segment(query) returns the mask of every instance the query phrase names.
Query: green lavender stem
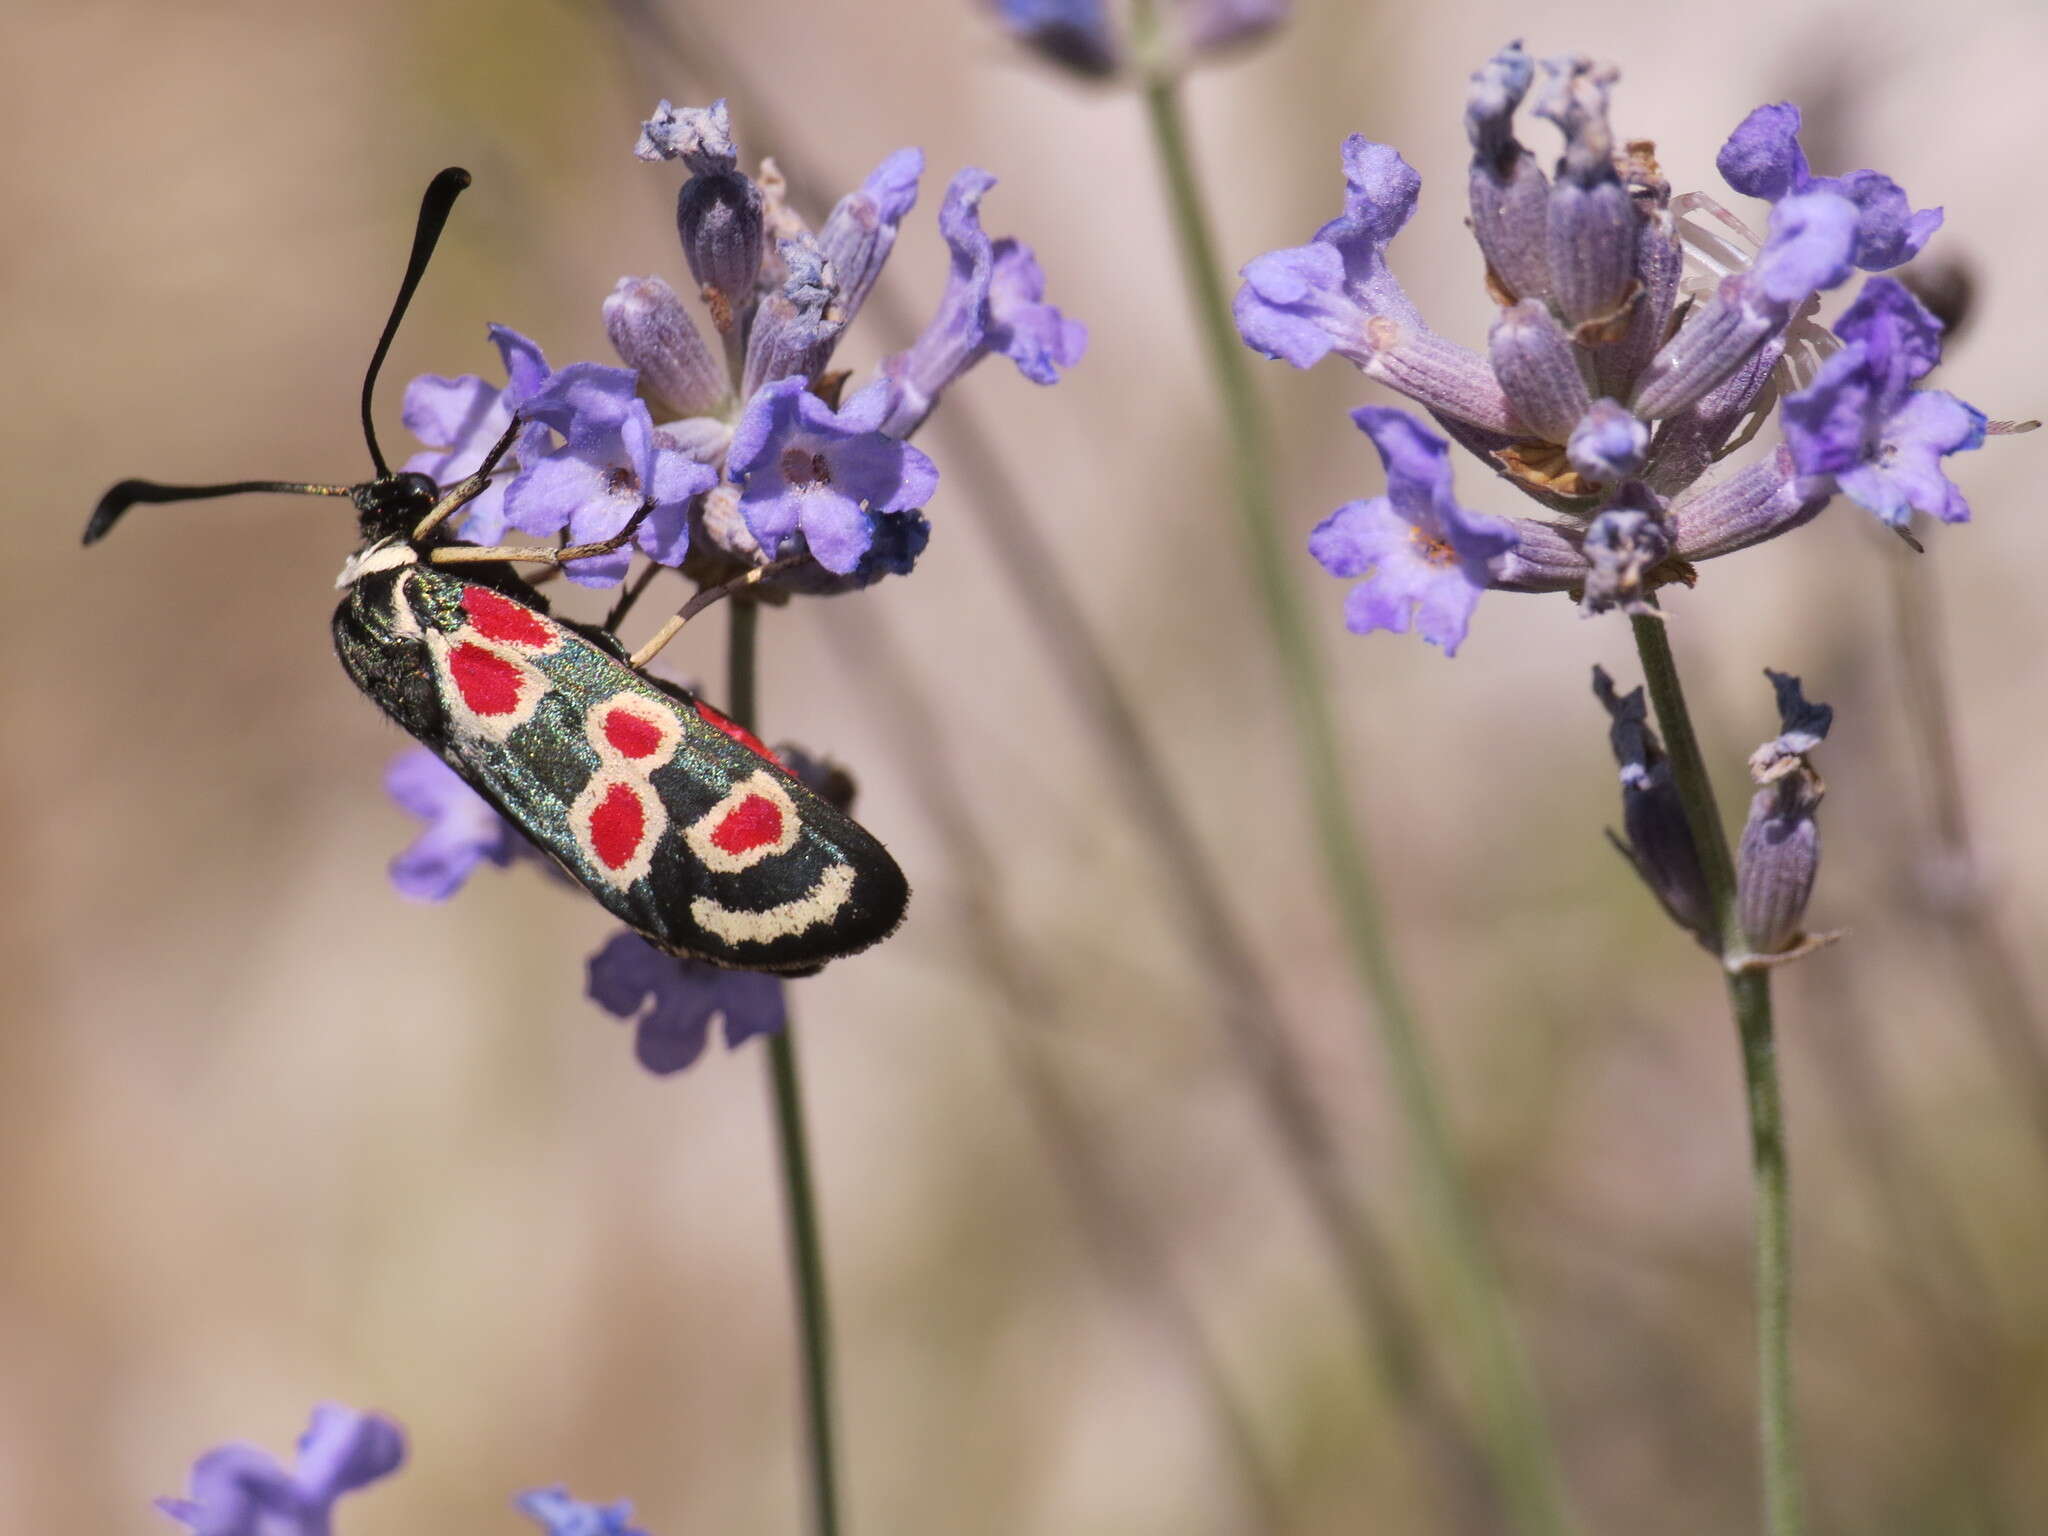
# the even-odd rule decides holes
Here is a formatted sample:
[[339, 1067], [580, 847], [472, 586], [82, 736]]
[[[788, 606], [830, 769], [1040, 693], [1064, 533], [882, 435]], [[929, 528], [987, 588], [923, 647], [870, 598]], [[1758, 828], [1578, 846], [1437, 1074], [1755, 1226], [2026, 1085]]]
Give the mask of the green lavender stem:
[[[777, 1136], [801, 1353], [814, 1536], [836, 1536], [839, 1529], [832, 1406], [830, 1324], [821, 1242], [791, 1025], [767, 1040], [770, 1087]], [[727, 715], [741, 725], [755, 730], [757, 717], [756, 676], [758, 606], [743, 597], [728, 601], [731, 618]]]
[[1711, 896], [1731, 1009], [1739, 1034], [1746, 1083], [1755, 1193], [1754, 1252], [1764, 1506], [1769, 1536], [1797, 1536], [1803, 1529], [1801, 1478], [1790, 1362], [1790, 1281], [1789, 1182], [1768, 970], [1741, 967], [1748, 953], [1737, 915], [1735, 865], [1686, 702], [1663, 619], [1637, 615], [1631, 622], [1648, 689]]
[[1139, 4], [1133, 26], [1137, 55], [1149, 60], [1143, 95], [1183, 266], [1228, 433], [1234, 493], [1244, 549], [1287, 687], [1317, 843], [1351, 957], [1374, 1008], [1441, 1266], [1455, 1305], [1458, 1328], [1477, 1356], [1487, 1453], [1520, 1525], [1531, 1532], [1562, 1532], [1569, 1527], [1542, 1410], [1508, 1318], [1479, 1217], [1437, 1104], [1430, 1069], [1385, 928], [1361, 833], [1351, 812], [1322, 663], [1291, 574], [1290, 553], [1273, 500], [1270, 477], [1278, 460], [1250, 372], [1249, 357], [1236, 335], [1204, 196], [1191, 156], [1176, 76], [1159, 61], [1160, 36], [1150, 3]]

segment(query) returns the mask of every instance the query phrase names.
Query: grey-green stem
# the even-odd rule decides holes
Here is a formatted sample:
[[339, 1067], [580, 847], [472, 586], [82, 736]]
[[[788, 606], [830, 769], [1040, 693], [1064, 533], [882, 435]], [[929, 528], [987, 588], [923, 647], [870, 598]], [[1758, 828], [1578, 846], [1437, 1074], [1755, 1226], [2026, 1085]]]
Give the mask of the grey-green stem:
[[1790, 1270], [1789, 1181], [1768, 969], [1744, 964], [1750, 956], [1736, 914], [1736, 869], [1686, 702], [1664, 621], [1658, 616], [1635, 616], [1631, 622], [1648, 689], [1710, 893], [1730, 1006], [1738, 1031], [1745, 1075], [1754, 1187], [1754, 1263], [1764, 1512], [1769, 1536], [1798, 1536], [1803, 1530], [1803, 1496], [1790, 1359]]
[[1362, 833], [1351, 810], [1322, 661], [1291, 572], [1293, 558], [1274, 503], [1271, 479], [1278, 461], [1251, 374], [1249, 355], [1237, 338], [1204, 196], [1189, 145], [1177, 78], [1165, 62], [1162, 34], [1151, 0], [1139, 0], [1133, 20], [1133, 49], [1144, 73], [1143, 94], [1184, 272], [1228, 435], [1233, 491], [1244, 551], [1286, 685], [1317, 846], [1349, 952], [1374, 1011], [1435, 1245], [1437, 1267], [1455, 1303], [1459, 1335], [1470, 1342], [1480, 1390], [1487, 1454], [1521, 1529], [1552, 1534], [1570, 1529], [1542, 1409], [1513, 1331], [1474, 1200], [1450, 1143], [1427, 1058], [1385, 927]]
[[[770, 1092], [778, 1146], [800, 1349], [811, 1501], [811, 1528], [815, 1536], [837, 1536], [839, 1529], [832, 1395], [830, 1322], [820, 1234], [791, 1024], [766, 1042]], [[731, 626], [726, 714], [749, 731], [757, 729], [757, 631], [759, 607], [744, 594], [728, 601]]]

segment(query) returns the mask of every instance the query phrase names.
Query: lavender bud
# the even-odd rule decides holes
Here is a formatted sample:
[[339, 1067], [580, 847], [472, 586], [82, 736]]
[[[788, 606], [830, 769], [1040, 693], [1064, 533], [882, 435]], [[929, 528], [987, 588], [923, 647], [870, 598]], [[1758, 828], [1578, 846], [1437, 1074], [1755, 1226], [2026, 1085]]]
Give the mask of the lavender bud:
[[723, 364], [715, 359], [677, 293], [660, 277], [621, 278], [602, 306], [607, 332], [621, 359], [638, 373], [640, 385], [661, 420], [708, 415], [720, 406], [728, 392]]
[[828, 359], [845, 325], [836, 308], [837, 286], [814, 240], [807, 237], [783, 242], [779, 251], [789, 274], [783, 287], [763, 300], [750, 333], [741, 392], [749, 401], [762, 385], [789, 376], [813, 377]]
[[1615, 400], [1602, 398], [1589, 406], [1569, 434], [1566, 451], [1573, 467], [1586, 481], [1598, 485], [1614, 485], [1640, 474], [1646, 459], [1649, 437], [1647, 425]]
[[1588, 339], [1608, 339], [1601, 334], [1623, 319], [1634, 284], [1639, 211], [1615, 170], [1608, 116], [1608, 93], [1617, 75], [1612, 66], [1597, 66], [1585, 57], [1564, 57], [1544, 64], [1553, 80], [1537, 111], [1564, 131], [1566, 146], [1547, 205], [1546, 238], [1553, 296], [1568, 324], [1596, 333]]
[[1550, 183], [1531, 153], [1515, 139], [1511, 121], [1529, 86], [1534, 68], [1517, 40], [1472, 74], [1466, 100], [1465, 125], [1474, 153], [1467, 181], [1473, 231], [1504, 302], [1546, 297], [1551, 292], [1545, 234]]
[[1796, 473], [1789, 450], [1781, 447], [1772, 458], [1695, 488], [1676, 503], [1672, 510], [1677, 555], [1688, 563], [1715, 558], [1779, 536], [1812, 520], [1828, 503], [1833, 489], [1826, 477], [1802, 477]]
[[1489, 355], [1493, 371], [1517, 416], [1545, 441], [1563, 443], [1589, 407], [1590, 396], [1572, 343], [1542, 300], [1529, 299], [1502, 312], [1489, 336]]
[[739, 170], [726, 102], [721, 99], [708, 108], [675, 108], [664, 100], [644, 127], [635, 154], [647, 160], [681, 159], [692, 173], [678, 193], [677, 226], [687, 265], [712, 311], [713, 322], [722, 335], [734, 332], [743, 322], [762, 257], [764, 213], [761, 190]]
[[1823, 740], [1832, 721], [1832, 707], [1805, 701], [1798, 678], [1767, 670], [1778, 698], [1782, 729], [1780, 736], [1760, 747], [1750, 760], [1751, 774], [1762, 787], [1755, 793], [1738, 849], [1737, 904], [1743, 935], [1755, 954], [1781, 954], [1801, 938], [1803, 915], [1815, 882], [1820, 851], [1815, 813], [1825, 788], [1805, 756]]
[[861, 189], [844, 197], [830, 215], [818, 237], [819, 247], [840, 283], [840, 306], [849, 325], [870, 291], [894, 245], [900, 223], [914, 205], [924, 162], [922, 151], [912, 148], [894, 152], [868, 177]]
[[1711, 950], [1715, 948], [1713, 910], [1706, 879], [1669, 763], [1648, 723], [1644, 690], [1639, 687], [1619, 697], [1608, 674], [1596, 665], [1593, 670], [1593, 690], [1611, 717], [1610, 743], [1620, 769], [1626, 841], [1614, 840], [1671, 918]]

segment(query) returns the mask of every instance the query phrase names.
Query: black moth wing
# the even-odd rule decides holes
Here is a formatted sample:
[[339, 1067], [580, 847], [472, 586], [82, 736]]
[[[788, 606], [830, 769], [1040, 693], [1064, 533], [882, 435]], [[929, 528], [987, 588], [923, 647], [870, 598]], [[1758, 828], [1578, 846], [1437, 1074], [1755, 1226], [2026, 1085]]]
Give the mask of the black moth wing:
[[715, 711], [630, 669], [608, 636], [547, 617], [543, 600], [506, 567], [470, 566], [460, 575], [408, 560], [359, 576], [335, 616], [336, 649], [355, 683], [626, 924], [666, 951], [734, 968], [798, 974], [872, 945], [895, 930], [908, 902], [908, 884], [886, 849], [866, 830], [799, 782]]

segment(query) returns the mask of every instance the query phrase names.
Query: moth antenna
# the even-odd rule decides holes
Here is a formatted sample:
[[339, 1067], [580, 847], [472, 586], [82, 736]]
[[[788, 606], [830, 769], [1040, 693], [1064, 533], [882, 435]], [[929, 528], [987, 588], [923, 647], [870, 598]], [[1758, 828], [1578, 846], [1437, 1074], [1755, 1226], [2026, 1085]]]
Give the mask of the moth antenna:
[[297, 482], [249, 481], [204, 485], [175, 485], [131, 478], [116, 484], [101, 497], [90, 517], [81, 541], [86, 545], [97, 543], [132, 506], [141, 503], [169, 503], [251, 493], [273, 493], [347, 497], [353, 493], [350, 487]]
[[361, 420], [377, 479], [386, 478], [391, 472], [378, 444], [372, 417], [372, 397], [376, 380], [392, 341], [437, 244], [456, 199], [471, 183], [470, 173], [459, 167], [449, 167], [436, 175], [425, 192], [403, 281], [366, 373], [361, 396]]

